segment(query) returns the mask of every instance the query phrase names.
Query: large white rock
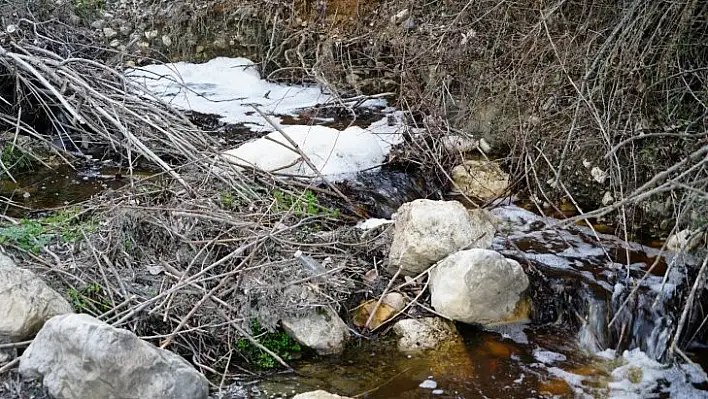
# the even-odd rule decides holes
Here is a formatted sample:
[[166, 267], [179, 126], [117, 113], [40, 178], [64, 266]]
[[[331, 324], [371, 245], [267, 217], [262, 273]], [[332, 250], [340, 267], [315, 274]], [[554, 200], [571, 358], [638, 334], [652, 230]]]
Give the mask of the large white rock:
[[343, 353], [345, 341], [351, 336], [347, 326], [336, 313], [329, 309], [323, 310], [318, 309], [304, 316], [296, 317], [289, 317], [281, 320], [281, 324], [285, 332], [292, 338], [299, 343], [314, 350], [321, 355], [331, 355]]
[[495, 232], [494, 216], [486, 210], [480, 209], [468, 211], [462, 204], [456, 201], [438, 201], [423, 199], [419, 199], [405, 204], [398, 209], [395, 220], [392, 245], [389, 254], [389, 271], [393, 273], [400, 267], [402, 275], [416, 275], [424, 271], [436, 262], [457, 251], [464, 248], [490, 248]]
[[192, 399], [207, 398], [209, 388], [206, 378], [181, 357], [169, 351], [160, 349], [149, 343], [141, 340], [134, 334], [124, 329], [115, 328], [86, 314], [58, 315], [47, 322], [21, 357], [19, 371], [23, 376], [34, 378], [41, 377], [50, 394], [59, 399], [82, 399], [99, 398], [104, 399], [151, 398]]
[[38, 332], [46, 320], [54, 316], [73, 312], [71, 305], [59, 294], [43, 282], [40, 278], [30, 271], [17, 267], [13, 260], [3, 254], [0, 254], [0, 340], [7, 342], [15, 342], [30, 339]]
[[500, 168], [498, 164], [492, 161], [480, 160], [467, 160], [461, 165], [456, 166], [452, 171], [452, 178], [460, 192], [468, 196], [476, 198], [485, 201], [504, 196], [507, 192], [510, 186], [510, 176]]
[[293, 397], [293, 399], [349, 399], [348, 397], [344, 397], [339, 395], [333, 394], [323, 390], [314, 391], [298, 394]]
[[431, 306], [443, 316], [462, 322], [489, 325], [500, 324], [514, 319], [517, 306], [522, 299], [522, 294], [527, 288], [529, 283], [528, 278], [519, 263], [491, 250], [481, 249], [473, 249], [458, 252], [441, 261], [430, 273]]
[[394, 333], [400, 336], [397, 345], [399, 351], [406, 353], [414, 353], [436, 348], [445, 341], [453, 339], [458, 335], [456, 329], [453, 324], [443, 319], [436, 317], [429, 317], [417, 319], [404, 319], [397, 322], [393, 328]]

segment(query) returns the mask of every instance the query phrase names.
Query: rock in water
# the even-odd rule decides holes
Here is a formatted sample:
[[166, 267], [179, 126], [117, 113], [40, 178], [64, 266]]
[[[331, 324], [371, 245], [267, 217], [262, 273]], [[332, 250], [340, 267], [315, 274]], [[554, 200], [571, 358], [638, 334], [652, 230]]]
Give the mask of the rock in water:
[[300, 344], [315, 350], [319, 355], [331, 355], [343, 352], [345, 341], [351, 336], [347, 326], [336, 313], [328, 309], [314, 311], [306, 316], [284, 318], [281, 322], [282, 327], [288, 335]]
[[397, 322], [393, 328], [394, 332], [399, 335], [398, 346], [399, 351], [406, 353], [413, 353], [436, 348], [442, 343], [447, 340], [453, 339], [458, 335], [456, 329], [453, 324], [443, 319], [435, 317], [428, 317], [417, 319], [404, 319]]
[[299, 394], [294, 396], [293, 399], [349, 399], [349, 398], [327, 392], [323, 390], [316, 390], [318, 391], [313, 391]]
[[481, 249], [473, 249], [458, 252], [441, 261], [430, 273], [431, 304], [436, 311], [449, 318], [466, 323], [478, 323], [484, 325], [502, 324], [526, 317], [516, 314], [517, 306], [522, 304], [522, 294], [527, 288], [529, 284], [528, 278], [519, 263], [491, 250]]
[[402, 275], [416, 275], [424, 271], [436, 262], [463, 248], [490, 248], [495, 232], [494, 217], [487, 211], [482, 209], [469, 211], [460, 203], [456, 201], [438, 201], [423, 199], [419, 199], [402, 205], [397, 212], [394, 228], [394, 236], [389, 255], [389, 271], [394, 274], [400, 266]]
[[452, 176], [453, 180], [461, 192], [466, 195], [472, 197], [485, 201], [504, 196], [507, 192], [510, 186], [510, 176], [500, 168], [498, 164], [492, 161], [480, 160], [469, 160], [460, 165], [456, 166], [452, 171]]
[[59, 294], [43, 282], [40, 278], [30, 271], [17, 267], [12, 259], [0, 253], [0, 340], [8, 342], [15, 342], [30, 339], [36, 334], [47, 320], [54, 316], [73, 312], [71, 305]]
[[372, 313], [376, 308], [376, 312], [368, 328], [374, 330], [393, 317], [405, 308], [405, 298], [399, 293], [388, 293], [377, 308], [378, 300], [374, 299], [362, 303], [353, 313], [353, 322], [356, 327], [360, 328], [364, 328]]
[[208, 381], [180, 356], [141, 340], [134, 334], [124, 329], [115, 328], [86, 314], [71, 314], [53, 317], [45, 324], [32, 343], [21, 356], [19, 370], [23, 376], [34, 378], [41, 377], [50, 394], [59, 399], [84, 399], [95, 398], [108, 399], [139, 398], [150, 399], [167, 398], [176, 399], [180, 398], [191, 399], [208, 398]]

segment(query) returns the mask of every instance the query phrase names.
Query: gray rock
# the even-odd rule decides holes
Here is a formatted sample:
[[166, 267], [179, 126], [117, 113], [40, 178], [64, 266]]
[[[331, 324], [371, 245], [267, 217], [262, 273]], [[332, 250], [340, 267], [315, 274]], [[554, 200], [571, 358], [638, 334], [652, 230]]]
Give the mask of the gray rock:
[[400, 336], [397, 346], [399, 351], [406, 353], [415, 353], [439, 347], [441, 343], [453, 339], [458, 336], [457, 330], [453, 324], [443, 319], [436, 317], [429, 317], [417, 319], [404, 319], [397, 322], [393, 328], [394, 333]]
[[98, 19], [91, 22], [90, 26], [95, 29], [102, 29], [105, 25], [106, 21], [102, 19]]
[[53, 317], [48, 321], [20, 358], [19, 373], [28, 378], [43, 378], [43, 384], [53, 396], [59, 399], [99, 398], [104, 399], [151, 398], [196, 399], [208, 397], [208, 381], [180, 356], [141, 340], [135, 334], [123, 329], [117, 329], [86, 314], [72, 314]]
[[132, 25], [128, 23], [124, 24], [126, 25], [121, 25], [119, 29], [120, 33], [125, 36], [127, 36], [131, 34], [133, 30]]
[[293, 397], [293, 399], [349, 399], [348, 397], [344, 397], [339, 395], [333, 394], [323, 390], [314, 391], [298, 394]]
[[7, 342], [15, 342], [30, 339], [36, 334], [47, 320], [54, 316], [73, 312], [71, 305], [59, 294], [43, 282], [40, 278], [30, 271], [17, 267], [12, 259], [0, 253], [0, 338]]
[[343, 353], [345, 341], [351, 336], [347, 326], [338, 315], [329, 309], [314, 311], [306, 316], [285, 318], [281, 320], [281, 324], [286, 333], [300, 344], [315, 350], [319, 355], [330, 355]]
[[108, 40], [110, 40], [114, 38], [118, 35], [118, 32], [112, 28], [108, 27], [105, 27], [102, 29], [104, 37]]
[[517, 315], [517, 305], [522, 299], [522, 294], [527, 288], [529, 284], [528, 278], [519, 263], [491, 250], [481, 249], [472, 249], [458, 252], [448, 257], [438, 264], [430, 273], [431, 304], [436, 311], [444, 316], [457, 321], [487, 325], [503, 324], [518, 319], [523, 319], [525, 315]]
[[152, 40], [158, 37], [159, 33], [159, 31], [157, 30], [149, 30], [144, 33], [145, 38], [148, 40]]
[[393, 238], [389, 254], [389, 272], [394, 273], [400, 266], [402, 275], [416, 275], [424, 271], [436, 262], [457, 251], [464, 248], [490, 248], [495, 232], [495, 217], [485, 210], [477, 210], [469, 211], [460, 203], [456, 201], [436, 201], [424, 199], [419, 199], [402, 205], [398, 210], [395, 219]]

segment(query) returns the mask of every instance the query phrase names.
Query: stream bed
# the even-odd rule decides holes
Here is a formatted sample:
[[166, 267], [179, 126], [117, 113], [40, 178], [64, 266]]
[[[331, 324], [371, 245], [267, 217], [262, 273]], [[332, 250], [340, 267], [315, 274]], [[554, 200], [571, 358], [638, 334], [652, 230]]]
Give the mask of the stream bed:
[[[531, 322], [488, 330], [460, 324], [461, 339], [418, 357], [399, 354], [391, 333], [373, 340], [357, 338], [339, 358], [294, 362], [296, 373], [274, 375], [256, 380], [238, 381], [215, 396], [226, 398], [252, 398], [290, 397], [295, 393], [321, 389], [342, 395], [371, 398], [544, 398], [548, 397], [629, 398], [708, 398], [705, 372], [700, 366], [683, 364], [663, 365], [679, 312], [676, 306], [679, 295], [687, 289], [686, 276], [695, 271], [698, 260], [686, 255], [669, 253], [577, 226], [563, 228], [556, 226], [561, 220], [543, 217], [507, 201], [491, 210], [503, 223], [492, 248], [532, 269], [532, 298], [537, 309]], [[198, 113], [219, 115], [225, 123], [237, 124], [250, 141], [276, 132], [253, 109], [255, 103], [286, 129], [328, 177], [340, 180], [368, 198], [376, 216], [388, 218], [401, 203], [425, 196], [425, 186], [404, 171], [382, 167], [392, 146], [402, 141], [403, 122], [400, 111], [388, 107], [382, 99], [369, 100], [358, 104], [368, 110], [364, 119], [346, 125], [328, 115], [314, 116], [302, 112], [332, 99], [317, 87], [294, 87], [263, 82], [249, 60], [220, 58], [201, 65], [181, 63], [168, 66], [152, 66], [131, 75], [142, 80], [149, 90], [181, 108]], [[116, 188], [128, 182], [120, 171], [96, 165], [76, 170], [68, 168], [20, 176], [19, 183], [2, 182], [2, 195], [21, 205], [18, 212], [49, 208], [79, 201], [108, 188]], [[296, 160], [287, 154], [267, 165], [275, 170], [302, 175]], [[687, 354], [705, 367], [705, 357], [697, 352]], [[246, 138], [225, 137], [225, 144], [244, 143]], [[638, 300], [625, 301], [633, 287], [638, 287]], [[257, 162], [265, 162], [255, 146], [250, 152]], [[645, 273], [654, 261], [660, 265], [645, 277]], [[242, 161], [244, 154], [232, 153]]]

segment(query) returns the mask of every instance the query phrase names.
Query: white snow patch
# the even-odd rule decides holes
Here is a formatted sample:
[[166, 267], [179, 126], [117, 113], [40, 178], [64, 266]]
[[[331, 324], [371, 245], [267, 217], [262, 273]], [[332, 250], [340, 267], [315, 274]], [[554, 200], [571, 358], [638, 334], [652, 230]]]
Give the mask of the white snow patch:
[[[255, 104], [267, 114], [293, 115], [296, 110], [328, 101], [331, 97], [316, 86], [296, 86], [273, 83], [263, 80], [254, 63], [247, 58], [235, 58], [217, 57], [205, 63], [198, 64], [183, 62], [150, 65], [129, 70], [126, 75], [138, 83], [145, 85], [150, 92], [175, 106], [187, 110], [220, 115], [226, 123], [241, 123], [257, 131], [274, 131], [249, 104]], [[370, 100], [365, 105], [369, 106], [378, 105], [385, 106], [385, 100]], [[279, 122], [278, 117], [272, 118]]]
[[[245, 143], [237, 148], [224, 152], [225, 158], [230, 162], [239, 166], [253, 166], [269, 172], [308, 177], [317, 177], [317, 173], [304, 161], [298, 150], [306, 155], [322, 176], [330, 180], [346, 179], [361, 171], [375, 169], [383, 163], [392, 146], [403, 140], [403, 113], [398, 111], [379, 121], [373, 123], [367, 128], [352, 126], [342, 131], [327, 127], [298, 125], [284, 126], [283, 129], [289, 138], [297, 144], [298, 149], [293, 148], [289, 141], [279, 132], [275, 131], [262, 138]], [[396, 120], [393, 124], [388, 123], [390, 119]]]

